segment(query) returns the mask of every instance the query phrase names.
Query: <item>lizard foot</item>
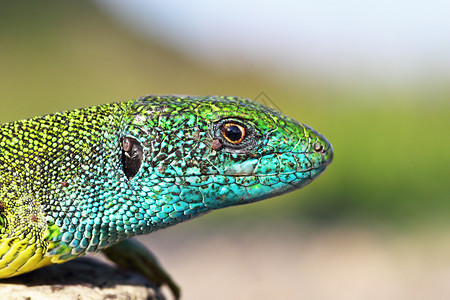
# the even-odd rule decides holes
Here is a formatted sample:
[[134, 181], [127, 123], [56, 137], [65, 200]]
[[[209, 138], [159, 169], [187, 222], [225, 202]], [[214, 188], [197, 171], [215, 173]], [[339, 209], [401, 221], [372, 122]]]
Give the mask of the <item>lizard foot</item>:
[[112, 261], [121, 267], [138, 272], [159, 286], [166, 284], [170, 289], [176, 299], [180, 299], [180, 289], [177, 284], [173, 281], [169, 275], [161, 266], [154, 255], [146, 248], [143, 245], [132, 239], [128, 239], [120, 242], [103, 250], [103, 253]]

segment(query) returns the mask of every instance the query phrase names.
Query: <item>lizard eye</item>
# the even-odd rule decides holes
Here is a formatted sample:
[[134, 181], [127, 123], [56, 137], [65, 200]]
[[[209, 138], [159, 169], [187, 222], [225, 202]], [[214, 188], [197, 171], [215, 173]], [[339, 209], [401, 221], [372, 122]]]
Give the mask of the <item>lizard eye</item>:
[[259, 131], [256, 129], [254, 124], [249, 120], [234, 118], [227, 118], [218, 121], [212, 124], [212, 134], [213, 142], [210, 147], [215, 150], [220, 150], [227, 153], [232, 153], [241, 154], [248, 153], [255, 149], [260, 142], [262, 137]]
[[245, 137], [246, 133], [245, 128], [242, 126], [238, 124], [232, 123], [227, 123], [223, 125], [222, 133], [223, 137], [229, 142], [233, 144], [238, 144], [242, 142]]

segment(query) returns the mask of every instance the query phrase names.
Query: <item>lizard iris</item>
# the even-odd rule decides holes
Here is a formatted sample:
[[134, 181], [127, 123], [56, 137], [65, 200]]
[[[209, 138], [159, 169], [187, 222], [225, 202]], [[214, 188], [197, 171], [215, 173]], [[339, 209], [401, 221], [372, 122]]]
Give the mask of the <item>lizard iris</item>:
[[321, 174], [332, 160], [333, 149], [324, 137], [309, 127], [264, 106], [243, 98], [226, 97], [147, 96], [135, 100], [70, 111], [0, 125], [0, 278], [14, 276], [51, 263], [60, 263], [79, 256], [104, 250], [109, 257], [120, 264], [130, 266], [148, 275], [148, 268], [158, 271], [152, 279], [158, 283], [167, 283], [177, 295], [177, 287], [156, 263], [149, 252], [127, 239], [133, 236], [144, 234], [190, 219], [215, 209], [258, 201], [303, 187]]

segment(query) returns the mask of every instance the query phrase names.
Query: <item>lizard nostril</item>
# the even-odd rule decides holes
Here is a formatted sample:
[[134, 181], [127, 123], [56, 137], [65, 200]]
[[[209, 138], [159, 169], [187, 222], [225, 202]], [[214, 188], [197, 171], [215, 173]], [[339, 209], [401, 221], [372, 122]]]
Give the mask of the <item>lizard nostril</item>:
[[134, 138], [128, 137], [124, 137], [122, 141], [122, 167], [126, 177], [130, 180], [137, 174], [141, 166], [143, 158], [143, 148], [139, 141]]
[[317, 142], [313, 144], [313, 148], [314, 152], [319, 153], [321, 153], [323, 150], [323, 145], [321, 143]]

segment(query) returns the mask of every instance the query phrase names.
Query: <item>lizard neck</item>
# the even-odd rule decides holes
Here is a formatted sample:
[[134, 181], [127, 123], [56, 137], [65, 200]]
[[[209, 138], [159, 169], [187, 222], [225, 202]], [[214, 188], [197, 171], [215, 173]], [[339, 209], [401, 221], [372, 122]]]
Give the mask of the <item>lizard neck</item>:
[[[80, 205], [76, 199], [66, 203], [64, 207], [68, 207], [64, 217], [53, 220], [57, 226], [61, 227], [60, 247], [65, 246], [70, 247], [72, 255], [78, 256], [83, 254], [96, 252], [120, 241], [137, 235], [146, 234], [196, 217], [210, 210], [202, 204], [186, 205], [176, 210], [176, 206], [167, 204], [164, 195], [155, 195], [150, 187], [142, 186], [141, 183], [129, 181], [119, 181], [98, 197], [90, 199]], [[126, 192], [110, 193], [110, 189], [114, 191], [122, 190]], [[152, 192], [154, 196], [149, 196]]]

